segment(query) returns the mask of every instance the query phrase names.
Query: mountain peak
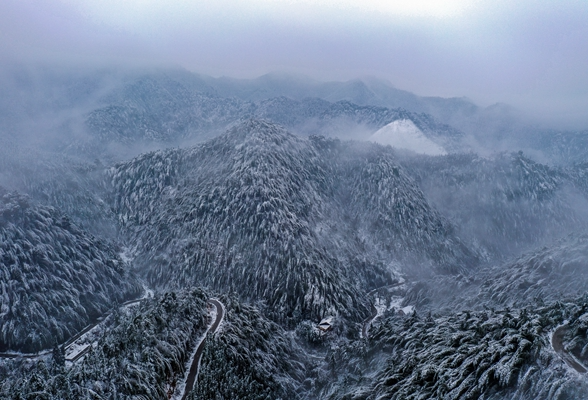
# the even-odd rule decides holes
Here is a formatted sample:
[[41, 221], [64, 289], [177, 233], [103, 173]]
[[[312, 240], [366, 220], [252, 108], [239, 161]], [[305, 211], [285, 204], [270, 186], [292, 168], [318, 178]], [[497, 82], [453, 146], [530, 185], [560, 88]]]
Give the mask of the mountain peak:
[[254, 118], [241, 121], [232, 127], [223, 135], [218, 139], [225, 140], [230, 138], [235, 141], [243, 143], [250, 142], [261, 142], [272, 143], [276, 145], [282, 145], [288, 142], [297, 142], [301, 140], [282, 127], [267, 120], [261, 119], [252, 119]]

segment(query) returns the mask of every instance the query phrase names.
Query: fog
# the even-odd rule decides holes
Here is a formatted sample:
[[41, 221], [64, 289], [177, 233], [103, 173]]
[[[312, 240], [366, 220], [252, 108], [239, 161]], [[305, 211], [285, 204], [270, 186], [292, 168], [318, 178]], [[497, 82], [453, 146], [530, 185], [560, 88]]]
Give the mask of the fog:
[[3, 58], [40, 59], [67, 64], [75, 62], [96, 65], [112, 62], [136, 65], [178, 65], [193, 71], [217, 76], [254, 77], [273, 71], [297, 72], [324, 80], [344, 80], [368, 75], [386, 79], [399, 88], [427, 96], [466, 97], [483, 106], [499, 102], [510, 104], [553, 125], [578, 128], [588, 126], [588, 119], [583, 112], [588, 104], [588, 57], [586, 50], [588, 9], [586, 2], [573, 0], [536, 2], [528, 0], [520, 2], [455, 0], [442, 2], [420, 1], [410, 3], [371, 1], [365, 2], [299, 1], [223, 1], [211, 3], [200, 1], [166, 2], [162, 0], [117, 2], [113, 1], [31, 1], [4, 0], [0, 6], [0, 47]]

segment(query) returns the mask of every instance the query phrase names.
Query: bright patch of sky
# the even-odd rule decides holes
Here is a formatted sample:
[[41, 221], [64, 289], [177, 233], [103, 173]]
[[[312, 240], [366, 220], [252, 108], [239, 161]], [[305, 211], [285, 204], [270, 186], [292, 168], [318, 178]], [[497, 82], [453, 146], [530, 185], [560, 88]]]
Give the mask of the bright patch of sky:
[[[173, 16], [181, 20], [187, 17], [191, 18], [212, 13], [225, 16], [235, 15], [241, 17], [252, 17], [261, 15], [277, 17], [308, 17], [314, 14], [327, 12], [332, 13], [362, 13], [371, 12], [382, 13], [390, 16], [443, 18], [460, 16], [478, 2], [469, 0], [414, 0], [410, 1], [400, 0], [365, 0], [361, 1], [345, 0], [221, 0], [214, 1], [180, 0], [171, 1], [167, 0], [127, 0], [123, 2], [115, 0], [63, 0], [81, 9], [86, 15], [102, 21], [125, 27], [136, 26], [146, 23], [153, 22], [164, 16], [168, 17]], [[294, 11], [294, 15], [287, 13]]]

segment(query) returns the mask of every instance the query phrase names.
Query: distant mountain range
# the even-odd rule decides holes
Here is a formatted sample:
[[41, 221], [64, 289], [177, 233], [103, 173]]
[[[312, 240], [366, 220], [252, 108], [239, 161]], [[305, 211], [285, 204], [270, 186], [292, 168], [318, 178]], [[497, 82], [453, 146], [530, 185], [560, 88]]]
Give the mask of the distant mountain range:
[[7, 93], [0, 102], [0, 126], [4, 132], [13, 132], [29, 143], [90, 156], [125, 158], [150, 149], [205, 140], [220, 134], [231, 125], [247, 118], [263, 118], [278, 123], [297, 134], [315, 134], [363, 140], [387, 124], [402, 119], [410, 120], [428, 137], [449, 152], [472, 151], [488, 154], [498, 151], [523, 150], [538, 161], [562, 164], [586, 161], [583, 142], [586, 133], [541, 128], [519, 116], [512, 108], [500, 104], [482, 108], [463, 98], [422, 97], [394, 88], [390, 83], [372, 78], [342, 82], [324, 82], [283, 74], [269, 74], [256, 79], [244, 80], [203, 76], [179, 69], [138, 69], [106, 68], [98, 70], [62, 69], [51, 67], [12, 66], [1, 70], [0, 79]]
[[188, 141], [200, 141], [217, 135], [233, 124], [245, 119], [254, 118], [266, 119], [279, 124], [301, 135], [317, 134], [340, 137], [367, 139], [371, 133], [394, 121], [408, 119], [418, 126], [423, 133], [453, 150], [460, 147], [463, 134], [455, 129], [437, 122], [429, 115], [402, 110], [368, 105], [361, 106], [348, 101], [330, 102], [317, 97], [306, 97], [300, 100], [284, 96], [273, 97], [256, 101], [212, 95], [207, 91], [189, 91], [188, 86], [165, 75], [155, 75], [140, 78], [124, 86], [107, 98], [108, 105], [94, 110], [88, 114], [85, 124], [96, 141], [103, 144], [108, 143], [128, 146], [142, 144], [182, 143]]

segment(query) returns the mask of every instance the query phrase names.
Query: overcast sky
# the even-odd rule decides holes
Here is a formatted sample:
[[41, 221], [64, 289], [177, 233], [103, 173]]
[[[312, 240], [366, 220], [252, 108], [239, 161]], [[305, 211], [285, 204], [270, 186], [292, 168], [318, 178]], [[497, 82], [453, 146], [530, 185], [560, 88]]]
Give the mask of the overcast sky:
[[166, 63], [180, 65], [190, 70], [218, 76], [253, 77], [272, 71], [292, 71], [323, 79], [346, 79], [370, 75], [387, 79], [397, 87], [423, 95], [466, 96], [482, 105], [505, 102], [536, 113], [554, 115], [563, 120], [579, 121], [588, 127], [588, 0], [533, 1], [527, 0], [407, 0], [403, 1], [383, 0], [215, 0], [0, 0], [0, 51], [3, 57], [44, 57], [65, 62], [87, 60], [91, 63], [115, 60], [136, 63]]

